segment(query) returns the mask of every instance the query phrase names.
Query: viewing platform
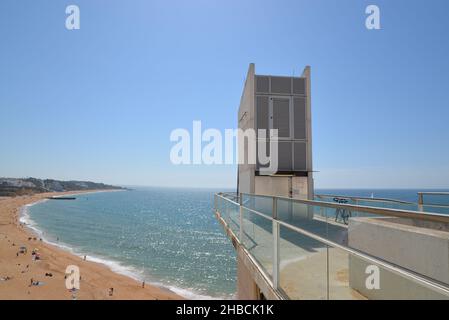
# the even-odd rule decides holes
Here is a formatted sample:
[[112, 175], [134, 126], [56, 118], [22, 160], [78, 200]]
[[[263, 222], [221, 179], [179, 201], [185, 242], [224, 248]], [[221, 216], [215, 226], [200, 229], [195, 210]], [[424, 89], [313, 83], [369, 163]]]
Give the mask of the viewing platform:
[[312, 200], [248, 194], [216, 193], [214, 201], [216, 215], [236, 249], [238, 270], [237, 297], [243, 299], [347, 299], [353, 300], [376, 299], [449, 299], [449, 214], [449, 207], [441, 201], [431, 201], [427, 204], [424, 199], [439, 195], [436, 193], [422, 193], [417, 204], [398, 200], [349, 197], [330, 195], [318, 195]]

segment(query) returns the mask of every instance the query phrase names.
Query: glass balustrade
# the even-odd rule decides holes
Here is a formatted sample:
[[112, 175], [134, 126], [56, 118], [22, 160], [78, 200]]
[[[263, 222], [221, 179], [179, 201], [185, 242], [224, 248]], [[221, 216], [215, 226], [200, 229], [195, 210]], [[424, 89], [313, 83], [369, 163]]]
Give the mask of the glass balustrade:
[[[289, 299], [352, 299], [356, 300], [371, 299], [449, 299], [449, 266], [448, 259], [449, 219], [442, 215], [422, 213], [414, 211], [396, 211], [388, 209], [347, 206], [335, 203], [323, 203], [319, 201], [299, 201], [287, 198], [246, 195], [230, 198], [225, 195], [216, 194], [214, 200], [216, 211], [233, 232], [267, 278], [279, 292]], [[241, 205], [233, 200], [242, 201]]]

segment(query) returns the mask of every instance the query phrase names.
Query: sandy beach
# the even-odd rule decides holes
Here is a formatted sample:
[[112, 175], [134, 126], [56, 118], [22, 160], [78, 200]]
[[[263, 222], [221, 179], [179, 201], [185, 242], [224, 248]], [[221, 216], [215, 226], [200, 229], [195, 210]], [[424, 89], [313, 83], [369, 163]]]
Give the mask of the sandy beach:
[[[38, 201], [50, 196], [73, 194], [76, 192], [67, 192], [65, 193], [48, 193], [26, 196], [0, 198], [0, 299], [32, 299], [69, 300], [73, 299], [72, 293], [67, 290], [65, 283], [65, 271], [67, 266], [74, 265], [79, 266], [81, 279], [80, 290], [76, 292], [76, 298], [81, 300], [140, 299], [183, 299], [167, 289], [146, 284], [144, 289], [141, 283], [133, 279], [116, 273], [110, 270], [106, 265], [90, 262], [88, 256], [86, 261], [59, 248], [43, 242], [29, 229], [21, 224], [19, 220], [20, 210], [22, 206]], [[32, 260], [32, 252], [35, 248], [39, 254], [40, 260]], [[27, 249], [27, 253], [19, 253], [19, 248], [24, 245]], [[32, 280], [40, 285], [31, 285]], [[113, 288], [113, 296], [110, 295], [110, 288]]]

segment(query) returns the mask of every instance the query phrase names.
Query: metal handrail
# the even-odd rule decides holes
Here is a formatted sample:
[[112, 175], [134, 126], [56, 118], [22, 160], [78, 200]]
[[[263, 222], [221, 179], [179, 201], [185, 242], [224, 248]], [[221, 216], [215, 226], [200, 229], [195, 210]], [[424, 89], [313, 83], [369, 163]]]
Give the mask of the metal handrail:
[[[354, 211], [364, 212], [377, 215], [386, 216], [414, 219], [437, 222], [449, 223], [449, 215], [442, 214], [408, 210], [388, 208], [384, 208], [376, 207], [355, 205], [312, 200], [298, 199], [291, 198], [279, 196], [274, 196], [262, 195], [262, 197], [269, 197], [289, 201], [303, 204], [323, 207], [336, 208], [348, 209]], [[252, 196], [255, 197], [259, 197], [259, 195], [250, 194], [246, 193], [242, 193], [242, 195]]]
[[225, 197], [222, 196], [228, 194], [226, 193], [217, 193], [216, 195], [220, 196], [224, 199], [234, 204], [239, 205], [241, 205], [237, 202], [236, 202], [229, 198]]
[[449, 192], [418, 192], [418, 194], [429, 195], [449, 195]]
[[402, 204], [412, 205], [416, 205], [416, 203], [401, 200], [386, 198], [372, 198], [368, 197], [348, 196], [337, 195], [319, 194], [314, 195], [319, 198], [321, 197], [338, 198], [367, 201], [378, 202], [388, 202]]
[[[380, 266], [396, 274], [415, 281], [423, 285], [428, 288], [436, 290], [445, 295], [449, 295], [449, 287], [435, 280], [404, 268], [390, 263], [386, 261], [340, 244], [327, 239], [305, 230], [301, 228], [280, 220], [276, 217], [271, 217], [254, 209], [246, 207], [223, 196], [223, 194], [215, 194], [220, 198], [230, 202], [240, 207], [240, 213], [242, 214], [242, 209], [246, 210], [272, 222], [274, 227], [276, 226], [282, 226], [313, 239], [330, 247], [334, 247], [342, 250], [354, 256], [356, 256], [364, 260]], [[424, 215], [427, 220], [437, 221], [441, 222], [442, 215], [436, 214], [424, 214], [421, 212], [408, 211], [404, 210], [388, 209], [333, 203], [308, 200], [302, 200], [283, 197], [262, 195], [262, 197], [269, 197], [276, 201], [275, 199], [281, 199], [308, 204], [336, 208], [357, 208], [357, 211], [362, 211], [377, 214], [381, 214], [378, 212], [383, 212], [382, 215], [387, 215], [391, 212], [391, 216], [398, 216], [398, 211], [401, 216], [406, 213], [409, 214], [408, 218], [418, 215], [420, 219]], [[274, 250], [277, 252], [276, 246], [278, 246], [279, 239], [273, 239]], [[273, 284], [275, 291], [280, 289], [275, 285], [279, 281], [273, 280]], [[273, 237], [279, 237], [279, 227], [276, 235], [273, 231]], [[279, 279], [279, 274], [273, 275], [273, 279]], [[242, 193], [241, 195], [260, 196], [250, 194]], [[447, 220], [443, 222], [449, 221], [449, 219], [446, 215]], [[280, 261], [275, 261], [276, 265]], [[262, 267], [258, 263], [258, 268]]]
[[448, 205], [442, 204], [424, 203], [423, 195], [438, 195], [449, 196], [449, 192], [418, 192], [418, 205], [422, 210], [423, 206], [428, 206], [444, 208], [448, 208], [449, 207], [449, 203]]

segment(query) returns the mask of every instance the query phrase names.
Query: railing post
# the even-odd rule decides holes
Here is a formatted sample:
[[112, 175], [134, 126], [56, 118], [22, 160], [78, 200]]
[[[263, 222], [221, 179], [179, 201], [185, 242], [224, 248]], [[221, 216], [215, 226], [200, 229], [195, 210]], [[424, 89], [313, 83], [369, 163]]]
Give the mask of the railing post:
[[242, 199], [242, 193], [240, 193], [239, 196], [239, 232], [240, 243], [243, 243], [243, 237], [244, 233], [243, 226], [243, 216]]
[[418, 193], [418, 210], [420, 211], [424, 211], [423, 206], [423, 195], [422, 193]]
[[273, 275], [272, 274], [273, 280], [273, 285], [274, 289], [278, 289], [279, 287], [279, 264], [280, 266], [279, 258], [279, 254], [280, 230], [280, 226], [278, 222], [277, 221], [277, 198], [273, 196], [273, 213], [272, 211], [273, 219], [273, 223], [272, 227], [273, 239]]
[[279, 287], [279, 280], [280, 279], [279, 272], [279, 253], [280, 231], [280, 227], [279, 223], [275, 220], [273, 220], [273, 242], [274, 246], [273, 251], [273, 287], [276, 289], [280, 288]]
[[277, 219], [277, 199], [276, 197], [272, 197], [272, 215], [273, 219]]

